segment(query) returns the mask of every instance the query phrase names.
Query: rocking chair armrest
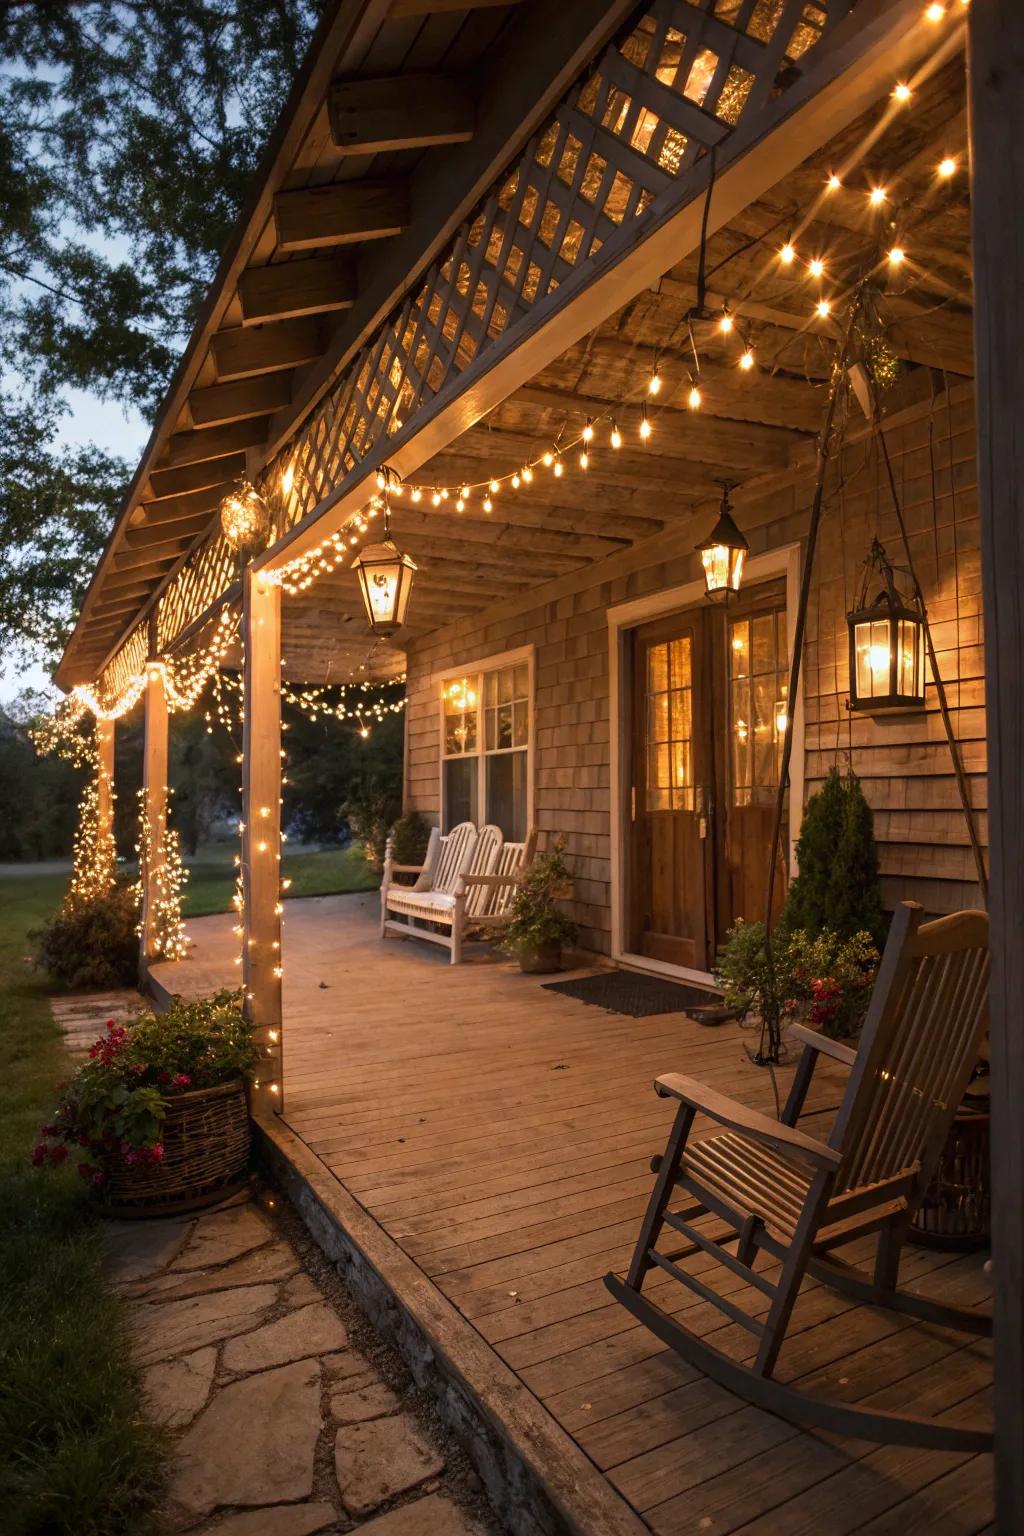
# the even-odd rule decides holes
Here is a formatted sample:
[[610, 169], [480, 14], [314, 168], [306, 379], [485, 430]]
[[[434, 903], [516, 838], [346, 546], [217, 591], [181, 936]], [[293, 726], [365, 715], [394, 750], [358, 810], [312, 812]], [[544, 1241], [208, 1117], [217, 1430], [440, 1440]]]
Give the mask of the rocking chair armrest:
[[798, 1042], [847, 1066], [852, 1066], [856, 1060], [856, 1051], [838, 1041], [823, 1035], [818, 1032], [795, 1022], [789, 1026], [788, 1034]]
[[675, 1097], [724, 1126], [772, 1147], [783, 1155], [793, 1154], [826, 1171], [836, 1170], [841, 1163], [841, 1153], [789, 1125], [781, 1123], [739, 1102], [719, 1093], [704, 1083], [680, 1074], [670, 1073], [657, 1078], [654, 1090], [662, 1097]]

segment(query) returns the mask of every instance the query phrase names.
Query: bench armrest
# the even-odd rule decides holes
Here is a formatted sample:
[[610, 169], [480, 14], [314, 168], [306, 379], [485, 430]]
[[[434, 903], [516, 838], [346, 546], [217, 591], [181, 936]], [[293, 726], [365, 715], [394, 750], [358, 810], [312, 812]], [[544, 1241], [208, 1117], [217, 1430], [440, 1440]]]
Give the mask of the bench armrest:
[[662, 1097], [674, 1097], [725, 1126], [773, 1148], [784, 1155], [796, 1155], [824, 1170], [833, 1171], [840, 1165], [842, 1154], [791, 1126], [786, 1125], [716, 1091], [700, 1081], [678, 1074], [665, 1074], [655, 1081], [655, 1091]]
[[422, 874], [426, 869], [427, 865], [409, 865], [394, 863], [390, 863], [389, 868], [392, 873], [413, 874]]
[[800, 1043], [845, 1065], [852, 1066], [856, 1060], [856, 1052], [849, 1047], [801, 1024], [795, 1023], [788, 1028], [789, 1035]]
[[494, 889], [519, 883], [522, 875], [516, 872], [504, 875], [490, 874], [467, 874], [462, 877], [464, 885]]

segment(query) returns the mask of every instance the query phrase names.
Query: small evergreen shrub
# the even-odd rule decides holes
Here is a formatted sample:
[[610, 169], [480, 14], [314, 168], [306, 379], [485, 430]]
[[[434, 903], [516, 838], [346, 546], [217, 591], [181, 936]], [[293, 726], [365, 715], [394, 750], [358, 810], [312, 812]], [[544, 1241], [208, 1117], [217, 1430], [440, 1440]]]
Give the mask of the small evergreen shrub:
[[138, 979], [139, 947], [138, 930], [138, 886], [120, 884], [104, 894], [64, 904], [45, 927], [29, 935], [38, 942], [37, 960], [55, 981], [73, 990], [100, 989], [135, 985]]
[[402, 816], [393, 825], [390, 835], [394, 860], [397, 864], [412, 865], [419, 865], [423, 863], [430, 835], [430, 828], [422, 816], [415, 811]]
[[888, 925], [882, 905], [872, 813], [856, 775], [833, 768], [819, 791], [810, 797], [805, 811], [797, 847], [798, 876], [792, 881], [778, 926], [784, 934], [800, 930], [812, 936], [830, 932], [845, 940], [866, 932], [877, 949], [883, 946]]
[[579, 926], [560, 909], [558, 903], [572, 899], [573, 882], [564, 858], [565, 838], [561, 836], [546, 853], [537, 856], [518, 884], [510, 909], [511, 915], [501, 946], [508, 953], [515, 955], [555, 947], [567, 947], [576, 943]]

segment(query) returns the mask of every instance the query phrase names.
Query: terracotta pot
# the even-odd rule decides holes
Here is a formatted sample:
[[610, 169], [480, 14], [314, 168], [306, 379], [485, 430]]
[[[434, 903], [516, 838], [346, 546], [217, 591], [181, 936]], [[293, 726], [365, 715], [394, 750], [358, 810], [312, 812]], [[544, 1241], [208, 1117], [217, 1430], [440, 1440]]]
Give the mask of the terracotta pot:
[[519, 951], [519, 959], [521, 971], [528, 974], [548, 974], [558, 972], [561, 968], [561, 945], [557, 943], [545, 945], [539, 945]]

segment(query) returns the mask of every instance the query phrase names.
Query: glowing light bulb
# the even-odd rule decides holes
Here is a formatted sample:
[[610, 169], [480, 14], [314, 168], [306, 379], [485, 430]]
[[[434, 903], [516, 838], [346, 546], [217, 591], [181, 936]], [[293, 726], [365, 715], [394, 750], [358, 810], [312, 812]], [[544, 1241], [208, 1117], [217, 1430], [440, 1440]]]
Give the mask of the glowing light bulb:
[[588, 444], [593, 440], [594, 432], [592, 418], [588, 417], [587, 421], [582, 433], [582, 438], [583, 442]]
[[892, 94], [894, 99], [900, 102], [904, 102], [910, 99], [912, 92], [911, 88], [904, 82], [898, 82], [894, 88]]
[[869, 193], [869, 203], [873, 206], [877, 207], [886, 201], [887, 197], [886, 190], [879, 186], [874, 186]]
[[617, 424], [613, 423], [610, 437], [610, 441], [612, 448], [617, 450], [621, 448], [622, 444], [622, 438], [619, 430]]
[[824, 275], [825, 267], [823, 259], [819, 258], [813, 258], [808, 264], [808, 271], [814, 277], [819, 278]]
[[734, 322], [732, 316], [727, 312], [721, 316], [719, 323], [719, 330], [724, 334], [730, 334], [734, 327]]
[[821, 317], [827, 317], [831, 311], [831, 304], [828, 299], [822, 298], [818, 303], [816, 307], [816, 313]]
[[483, 510], [487, 513], [491, 513], [493, 510], [493, 503], [489, 495], [483, 502]]
[[521, 482], [519, 473], [517, 472], [511, 476], [511, 483], [514, 489], [518, 489]]
[[543, 453], [542, 460], [543, 464], [547, 467], [552, 467], [554, 460], [554, 455], [550, 450]]
[[687, 399], [690, 410], [696, 410], [700, 408], [702, 401], [701, 391], [697, 385], [692, 385]]
[[900, 246], [895, 246], [888, 252], [888, 261], [890, 265], [895, 267], [901, 265], [905, 259], [905, 251]]
[[639, 435], [644, 442], [650, 437], [652, 428], [646, 412], [646, 403], [642, 408], [641, 422], [639, 428]]
[[465, 507], [465, 499], [460, 495], [457, 499], [455, 505], [457, 512], [461, 513]]
[[561, 477], [564, 471], [564, 466], [560, 456], [555, 459], [553, 466], [553, 473], [555, 477]]
[[588, 467], [589, 461], [589, 457], [586, 450], [582, 450], [579, 455], [579, 464], [581, 469], [586, 470]]
[[942, 159], [937, 168], [938, 175], [946, 180], [955, 173], [958, 167], [958, 162], [954, 157], [948, 156]]
[[933, 0], [933, 3], [929, 4], [925, 11], [925, 18], [931, 23], [936, 24], [942, 21], [945, 15], [945, 6], [937, 0]]
[[662, 385], [662, 381], [660, 376], [656, 370], [650, 378], [648, 385], [648, 392], [652, 397], [659, 395]]
[[796, 252], [792, 243], [788, 242], [779, 250], [779, 258], [782, 264], [786, 266], [792, 265], [795, 259]]
[[501, 488], [497, 479], [492, 479], [489, 485], [489, 489], [492, 494], [496, 494], [499, 490]]
[[751, 370], [754, 366], [754, 357], [751, 349], [747, 348], [739, 358], [739, 367], [745, 371]]
[[834, 173], [827, 178], [826, 185], [827, 190], [832, 191], [839, 190], [842, 184], [840, 178]]
[[533, 478], [533, 472], [531, 466], [525, 466], [522, 472], [522, 478], [524, 482], [528, 484], [532, 482]]
[[411, 499], [414, 503], [418, 503], [421, 499], [422, 495], [422, 490], [418, 487], [414, 487], [411, 493]]

